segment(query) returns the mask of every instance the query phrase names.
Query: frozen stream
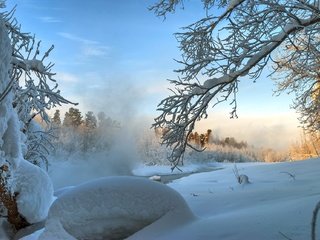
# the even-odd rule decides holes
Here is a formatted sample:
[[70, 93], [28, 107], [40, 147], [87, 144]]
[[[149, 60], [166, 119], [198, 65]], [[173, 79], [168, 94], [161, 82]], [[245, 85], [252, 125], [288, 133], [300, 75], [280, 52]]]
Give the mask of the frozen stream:
[[[192, 171], [176, 171], [173, 173], [163, 173], [155, 174], [143, 175], [143, 177], [152, 178], [155, 180], [165, 184], [167, 184], [175, 180], [192, 175], [197, 173], [210, 172], [219, 170], [223, 169], [222, 167], [204, 166], [202, 167]], [[138, 176], [142, 176], [140, 175], [135, 175]]]

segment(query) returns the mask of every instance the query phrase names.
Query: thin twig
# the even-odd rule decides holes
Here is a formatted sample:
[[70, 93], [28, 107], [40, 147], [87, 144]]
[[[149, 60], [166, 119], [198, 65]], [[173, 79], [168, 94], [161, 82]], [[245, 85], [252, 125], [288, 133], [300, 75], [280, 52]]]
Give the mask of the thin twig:
[[319, 201], [316, 206], [313, 212], [312, 220], [311, 225], [311, 238], [312, 240], [316, 240], [316, 229], [317, 215], [319, 211], [320, 207], [320, 201]]
[[294, 239], [290, 238], [280, 231], [279, 230], [279, 234], [285, 238], [285, 239], [289, 240], [293, 240]]

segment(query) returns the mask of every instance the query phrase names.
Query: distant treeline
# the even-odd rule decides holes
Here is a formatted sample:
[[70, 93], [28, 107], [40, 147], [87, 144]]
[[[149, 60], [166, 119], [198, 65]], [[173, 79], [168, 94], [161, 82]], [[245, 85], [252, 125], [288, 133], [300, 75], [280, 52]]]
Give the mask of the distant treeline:
[[79, 109], [75, 108], [70, 108], [68, 112], [65, 113], [63, 120], [61, 120], [60, 111], [56, 110], [52, 119], [52, 126], [55, 137], [54, 144], [56, 152], [65, 152], [70, 153], [82, 151], [84, 152], [108, 150], [114, 142], [114, 139], [121, 126], [119, 122], [107, 117], [104, 112], [99, 112], [96, 117], [93, 112], [89, 111], [83, 116]]
[[[227, 137], [223, 139], [221, 139], [217, 136], [213, 136], [213, 131], [209, 128], [205, 133], [191, 132], [189, 136], [188, 137], [188, 142], [194, 146], [199, 148], [203, 148], [211, 144], [220, 145], [218, 146], [228, 147], [228, 146], [233, 148], [240, 149], [247, 148], [248, 146], [247, 142], [243, 141], [238, 141], [233, 137]], [[156, 136], [161, 138], [163, 135], [167, 130], [158, 128], [155, 131]]]
[[[221, 162], [225, 161], [230, 162], [238, 162], [257, 161], [274, 162], [285, 161], [291, 159], [287, 151], [279, 151], [269, 148], [257, 148], [252, 145], [250, 145], [245, 141], [240, 141], [232, 137], [221, 138], [217, 134], [215, 135], [213, 130], [209, 129], [205, 132], [192, 132], [188, 137], [188, 141], [194, 148], [202, 151], [196, 151], [192, 149], [188, 149], [184, 155], [185, 161], [194, 161], [198, 162], [205, 161], [214, 161]], [[168, 150], [161, 149], [157, 143], [161, 142], [161, 138], [167, 129], [159, 129], [155, 129], [155, 134], [154, 149], [151, 149], [151, 145], [146, 145], [149, 147], [144, 151], [148, 154], [145, 159], [153, 159], [155, 164], [161, 162]], [[158, 148], [160, 152], [155, 151]]]
[[[99, 112], [96, 116], [91, 110], [83, 115], [78, 108], [70, 108], [62, 118], [58, 109], [52, 118], [53, 134], [55, 137], [53, 143], [56, 153], [67, 154], [108, 151], [116, 144], [121, 144], [121, 140], [127, 132], [121, 131], [121, 123], [106, 116], [105, 112]], [[199, 152], [189, 148], [184, 155], [184, 161], [199, 162], [215, 161], [220, 162], [224, 161], [235, 162], [260, 161], [275, 162], [289, 160], [291, 156], [286, 152], [281, 152], [268, 148], [257, 148], [249, 144], [245, 141], [240, 141], [231, 136], [222, 138], [214, 134], [213, 130], [209, 129], [205, 132], [192, 132], [188, 137], [188, 142], [197, 149], [205, 151]], [[167, 129], [156, 129], [143, 132], [136, 132], [134, 137], [137, 139], [131, 147], [135, 148], [143, 162], [150, 165], [159, 164], [168, 164], [167, 157], [171, 150], [160, 144], [161, 138]]]

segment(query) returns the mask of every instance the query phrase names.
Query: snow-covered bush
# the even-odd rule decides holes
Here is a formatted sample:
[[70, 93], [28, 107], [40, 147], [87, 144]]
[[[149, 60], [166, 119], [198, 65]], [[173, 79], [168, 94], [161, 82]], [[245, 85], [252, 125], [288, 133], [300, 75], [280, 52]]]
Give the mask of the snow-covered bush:
[[51, 205], [43, 234], [40, 237], [41, 240], [53, 239], [122, 239], [127, 237], [151, 224], [155, 224], [162, 219], [180, 222], [188, 221], [193, 218], [193, 215], [184, 199], [174, 190], [165, 185], [147, 179], [134, 177], [109, 177], [95, 180], [83, 184], [61, 194], [57, 200]]

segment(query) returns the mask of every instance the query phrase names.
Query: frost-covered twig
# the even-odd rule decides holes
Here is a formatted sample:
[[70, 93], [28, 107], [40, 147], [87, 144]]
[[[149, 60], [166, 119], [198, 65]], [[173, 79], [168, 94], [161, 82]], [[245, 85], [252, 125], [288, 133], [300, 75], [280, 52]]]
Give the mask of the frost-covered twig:
[[281, 171], [283, 172], [279, 172], [281, 173], [289, 175], [293, 180], [296, 180], [296, 178], [295, 174], [289, 173], [291, 172]]
[[288, 240], [292, 240], [294, 239], [290, 238], [280, 231], [279, 230], [279, 234], [283, 237]]

